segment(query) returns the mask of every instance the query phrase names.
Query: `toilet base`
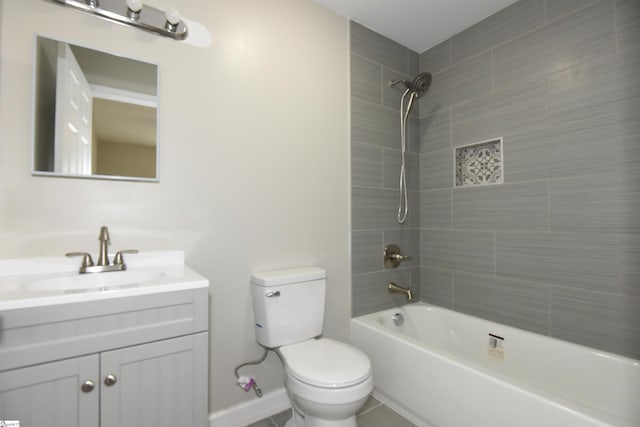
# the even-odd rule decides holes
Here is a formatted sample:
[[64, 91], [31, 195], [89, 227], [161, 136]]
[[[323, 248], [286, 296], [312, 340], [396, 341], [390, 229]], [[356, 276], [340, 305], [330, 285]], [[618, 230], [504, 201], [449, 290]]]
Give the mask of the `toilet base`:
[[294, 417], [292, 417], [285, 423], [284, 427], [298, 427], [297, 423], [295, 421]]
[[353, 416], [347, 419], [339, 420], [326, 420], [315, 418], [311, 416], [307, 415], [304, 420], [303, 427], [357, 427], [356, 418], [357, 417]]
[[286, 422], [285, 427], [357, 427], [356, 418], [355, 416], [342, 420], [324, 420], [308, 416], [301, 420], [302, 424], [298, 424], [294, 416]]
[[311, 386], [302, 382], [287, 374], [285, 385], [294, 409], [294, 422], [285, 426], [290, 427], [357, 427], [356, 418], [356, 413], [365, 403], [373, 388], [373, 380], [371, 376], [367, 377], [363, 382], [343, 389], [329, 390]]
[[292, 417], [286, 422], [284, 427], [303, 427], [304, 423], [304, 418], [301, 417], [298, 411], [299, 410], [295, 408], [295, 404], [292, 408]]

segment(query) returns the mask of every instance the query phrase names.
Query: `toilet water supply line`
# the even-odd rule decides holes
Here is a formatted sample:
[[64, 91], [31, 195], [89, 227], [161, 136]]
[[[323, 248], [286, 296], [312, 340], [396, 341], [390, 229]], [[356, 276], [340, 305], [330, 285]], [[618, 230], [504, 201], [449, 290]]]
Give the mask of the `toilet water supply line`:
[[242, 367], [250, 365], [256, 365], [262, 363], [266, 358], [270, 349], [265, 347], [263, 355], [259, 359], [252, 361], [243, 363], [239, 365], [234, 369], [234, 373], [237, 379], [237, 385], [239, 386], [246, 392], [253, 389], [257, 397], [260, 398], [263, 396], [262, 390], [260, 388], [257, 384], [254, 377], [250, 376], [240, 376], [239, 371]]

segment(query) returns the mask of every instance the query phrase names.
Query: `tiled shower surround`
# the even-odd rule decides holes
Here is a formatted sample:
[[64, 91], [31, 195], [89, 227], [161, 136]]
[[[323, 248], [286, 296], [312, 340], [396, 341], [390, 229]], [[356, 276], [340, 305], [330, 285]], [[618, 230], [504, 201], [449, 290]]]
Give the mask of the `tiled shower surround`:
[[[352, 21], [351, 26], [351, 92], [352, 220], [352, 312], [356, 316], [406, 303], [406, 297], [399, 294], [390, 294], [387, 290], [387, 283], [392, 282], [404, 287], [411, 286], [414, 290], [414, 296], [419, 300], [420, 224], [419, 181], [419, 105], [416, 101], [409, 122], [407, 136], [407, 152], [405, 157], [409, 210], [406, 221], [403, 225], [397, 223], [401, 158], [400, 125], [400, 103], [403, 89], [389, 87], [387, 82], [399, 79], [412, 79], [418, 72], [418, 54]], [[397, 269], [385, 269], [383, 262], [384, 247], [391, 243], [399, 244], [405, 256], [412, 256], [412, 261], [403, 263]]]
[[[419, 289], [422, 301], [559, 338], [640, 359], [640, 0], [521, 0], [419, 55], [355, 23], [351, 24], [352, 132], [352, 200], [353, 316], [402, 304], [402, 296], [387, 294], [387, 281]], [[399, 94], [385, 85], [390, 80], [424, 71], [432, 72], [434, 81], [411, 121], [408, 166], [410, 213], [406, 225], [397, 224], [399, 156]], [[454, 148], [503, 137], [503, 184], [454, 188]], [[395, 271], [383, 268], [382, 251], [387, 243], [397, 243], [414, 259]]]

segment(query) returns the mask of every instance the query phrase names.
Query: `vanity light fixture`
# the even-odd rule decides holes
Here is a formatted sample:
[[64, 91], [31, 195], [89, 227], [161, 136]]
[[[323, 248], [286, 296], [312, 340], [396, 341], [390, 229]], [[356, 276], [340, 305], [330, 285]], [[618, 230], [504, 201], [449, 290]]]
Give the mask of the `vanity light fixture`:
[[143, 4], [142, 0], [49, 0], [117, 23], [132, 26], [138, 28], [177, 40], [184, 40], [187, 36], [188, 31], [187, 27], [176, 10], [172, 8], [168, 9], [166, 13], [153, 7]]
[[166, 20], [165, 28], [169, 31], [173, 32], [177, 30], [179, 23], [180, 25], [181, 18], [177, 10], [172, 8], [171, 8], [167, 10], [165, 14]]
[[134, 20], [138, 20], [140, 16], [140, 11], [142, 10], [143, 4], [141, 0], [126, 0], [127, 8], [127, 15], [130, 19]]

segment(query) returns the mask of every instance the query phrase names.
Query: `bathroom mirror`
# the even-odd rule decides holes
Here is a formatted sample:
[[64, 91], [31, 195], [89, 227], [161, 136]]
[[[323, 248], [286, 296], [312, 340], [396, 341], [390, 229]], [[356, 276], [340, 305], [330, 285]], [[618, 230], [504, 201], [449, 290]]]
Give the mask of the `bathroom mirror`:
[[33, 175], [127, 180], [157, 181], [158, 125], [158, 66], [59, 41], [37, 36], [35, 43], [35, 52], [33, 132]]

